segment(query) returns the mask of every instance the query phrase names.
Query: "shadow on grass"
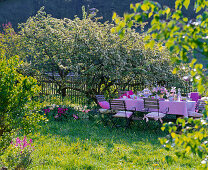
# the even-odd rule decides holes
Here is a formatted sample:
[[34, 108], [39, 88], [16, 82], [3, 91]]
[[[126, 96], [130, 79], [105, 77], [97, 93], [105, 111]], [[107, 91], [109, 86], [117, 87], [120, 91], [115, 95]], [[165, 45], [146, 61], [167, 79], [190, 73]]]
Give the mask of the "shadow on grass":
[[156, 147], [161, 146], [158, 139], [159, 137], [163, 137], [168, 134], [160, 130], [161, 125], [159, 125], [155, 122], [151, 121], [146, 124], [144, 121], [134, 122], [133, 123], [130, 129], [125, 129], [121, 127], [119, 128], [113, 128], [110, 126], [105, 126], [101, 123], [97, 123], [96, 121], [84, 120], [69, 120], [71, 121], [57, 122], [49, 122], [45, 127], [44, 126], [40, 132], [43, 135], [48, 135], [57, 136], [65, 142], [69, 144], [78, 140], [88, 140], [99, 144], [103, 143], [103, 142], [108, 144], [109, 146], [113, 143], [122, 144], [132, 144], [141, 142], [144, 143], [148, 143], [155, 146]]

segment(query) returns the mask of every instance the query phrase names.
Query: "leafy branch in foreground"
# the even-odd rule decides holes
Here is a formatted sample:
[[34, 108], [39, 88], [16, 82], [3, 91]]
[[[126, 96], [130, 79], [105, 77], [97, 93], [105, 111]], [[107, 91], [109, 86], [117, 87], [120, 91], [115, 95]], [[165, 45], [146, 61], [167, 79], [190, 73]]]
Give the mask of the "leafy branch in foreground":
[[[167, 7], [161, 7], [159, 3], [146, 0], [135, 5], [131, 4], [130, 7], [134, 12], [130, 14], [124, 14], [123, 18], [119, 17], [115, 12], [112, 18], [117, 25], [118, 26], [110, 31], [117, 32], [121, 38], [125, 37], [126, 31], [130, 28], [149, 19], [151, 20], [150, 27], [147, 32], [147, 36], [145, 38], [147, 47], [153, 48], [155, 43], [159, 43], [169, 49], [173, 55], [172, 60], [175, 64], [184, 63], [189, 63], [189, 67], [192, 68], [189, 76], [193, 77], [194, 86], [197, 87], [198, 91], [207, 95], [207, 85], [208, 87], [207, 75], [204, 71], [203, 64], [199, 62], [204, 60], [208, 59], [208, 7], [208, 0], [195, 0], [195, 8], [196, 18], [191, 20], [183, 16], [182, 7], [188, 8], [191, 0], [176, 0], [174, 9]], [[207, 141], [207, 119], [196, 120], [190, 119], [186, 120], [182, 119], [178, 119], [175, 126], [173, 123], [163, 125], [162, 130], [167, 129], [170, 134], [167, 138], [159, 139], [168, 151], [174, 149], [177, 157], [183, 158], [187, 153], [197, 154], [202, 159], [203, 159], [201, 163], [207, 167], [207, 158], [208, 154]], [[168, 155], [166, 159], [169, 163], [174, 158]], [[177, 73], [178, 69], [176, 66], [172, 73]], [[207, 110], [203, 115], [207, 118]], [[200, 59], [198, 62], [196, 58]]]

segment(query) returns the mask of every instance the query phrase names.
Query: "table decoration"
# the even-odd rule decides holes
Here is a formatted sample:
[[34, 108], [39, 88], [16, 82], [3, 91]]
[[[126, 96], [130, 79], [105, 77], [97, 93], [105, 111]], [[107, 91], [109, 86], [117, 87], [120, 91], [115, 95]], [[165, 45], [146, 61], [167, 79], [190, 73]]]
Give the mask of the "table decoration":
[[[168, 97], [169, 101], [173, 101], [177, 100], [176, 96], [175, 92], [176, 94], [176, 87], [172, 87], [170, 93]], [[175, 98], [176, 98], [176, 99], [175, 100]]]
[[143, 92], [143, 96], [147, 98], [152, 95], [151, 91], [147, 88], [146, 88], [141, 92]]
[[154, 98], [161, 99], [161, 98], [168, 99], [166, 98], [170, 95], [169, 94], [166, 88], [165, 87], [161, 87], [157, 86], [158, 87], [153, 87], [152, 91], [152, 95], [156, 97]]

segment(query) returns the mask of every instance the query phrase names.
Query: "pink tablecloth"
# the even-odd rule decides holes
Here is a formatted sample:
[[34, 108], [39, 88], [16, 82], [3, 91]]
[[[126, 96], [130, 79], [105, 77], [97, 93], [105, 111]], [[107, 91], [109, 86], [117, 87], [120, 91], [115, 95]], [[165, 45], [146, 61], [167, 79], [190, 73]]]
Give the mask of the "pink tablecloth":
[[[195, 101], [160, 101], [159, 103], [160, 107], [160, 111], [163, 112], [165, 111], [167, 107], [169, 107], [169, 111], [168, 114], [180, 115], [186, 117], [188, 117], [188, 111], [195, 111], [195, 107], [196, 103]], [[126, 106], [128, 110], [134, 110], [136, 107], [136, 111], [141, 111], [144, 107], [143, 99], [135, 99], [137, 100], [129, 99], [118, 99], [121, 100], [125, 100]]]

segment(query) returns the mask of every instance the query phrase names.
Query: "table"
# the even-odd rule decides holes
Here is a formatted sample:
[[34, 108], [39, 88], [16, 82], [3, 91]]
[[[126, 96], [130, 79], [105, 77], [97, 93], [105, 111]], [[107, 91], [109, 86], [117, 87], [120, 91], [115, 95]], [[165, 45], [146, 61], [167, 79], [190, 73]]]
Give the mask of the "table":
[[[188, 111], [195, 111], [195, 107], [196, 103], [195, 101], [159, 101], [160, 109], [161, 112], [163, 112], [165, 111], [167, 107], [169, 107], [169, 111], [168, 114], [172, 114], [181, 116], [188, 117]], [[145, 108], [144, 107], [143, 99], [115, 99], [118, 100], [124, 100], [126, 104], [127, 110], [132, 110], [141, 111]]]

